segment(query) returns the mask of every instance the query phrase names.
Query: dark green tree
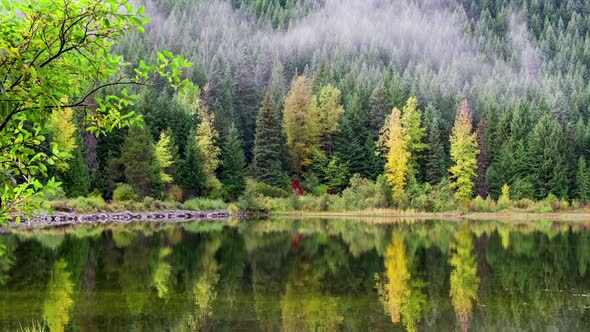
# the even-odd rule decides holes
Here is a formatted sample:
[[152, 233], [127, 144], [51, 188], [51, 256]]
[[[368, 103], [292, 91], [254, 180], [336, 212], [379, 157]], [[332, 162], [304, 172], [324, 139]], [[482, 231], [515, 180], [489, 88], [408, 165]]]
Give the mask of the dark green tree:
[[528, 171], [534, 190], [534, 198], [538, 199], [542, 199], [551, 194], [561, 197], [566, 197], [568, 190], [568, 180], [567, 176], [568, 172], [567, 163], [563, 151], [564, 139], [562, 130], [559, 124], [548, 114], [544, 114], [535, 126], [530, 134], [528, 151]]
[[77, 147], [72, 152], [73, 158], [68, 161], [68, 169], [60, 174], [60, 178], [62, 182], [62, 186], [67, 196], [73, 198], [88, 195], [90, 183], [89, 172], [83, 151], [82, 140], [81, 136], [78, 133], [77, 138]]
[[578, 199], [584, 202], [588, 202], [590, 199], [590, 174], [588, 171], [586, 159], [582, 155], [578, 162], [578, 166], [576, 176], [576, 191]]
[[428, 125], [428, 134], [426, 139], [428, 147], [425, 160], [426, 171], [426, 180], [431, 184], [436, 186], [446, 174], [447, 170], [447, 159], [444, 148], [444, 140], [441, 125], [442, 118], [441, 117], [440, 111], [430, 106], [426, 111], [427, 115], [430, 119], [430, 123]]
[[273, 186], [284, 186], [284, 179], [283, 161], [286, 143], [281, 128], [281, 118], [273, 102], [270, 94], [266, 94], [256, 120], [256, 135], [254, 147], [253, 174], [257, 180]]
[[186, 155], [185, 159], [180, 164], [178, 175], [176, 181], [183, 189], [186, 197], [197, 196], [204, 192], [206, 184], [206, 178], [203, 159], [194, 139], [194, 134], [191, 134], [187, 142], [187, 146], [185, 147]]
[[130, 128], [126, 138], [121, 147], [121, 155], [120, 159], [124, 167], [124, 174], [126, 182], [132, 186], [140, 196], [153, 196], [162, 189], [162, 184], [159, 176], [160, 172], [155, 154], [155, 148], [150, 134], [146, 125], [142, 123]]
[[222, 170], [221, 179], [223, 186], [223, 195], [226, 200], [236, 200], [241, 195], [245, 188], [246, 184], [246, 171], [245, 169], [247, 165], [240, 137], [236, 127], [232, 125], [229, 132], [222, 150]]

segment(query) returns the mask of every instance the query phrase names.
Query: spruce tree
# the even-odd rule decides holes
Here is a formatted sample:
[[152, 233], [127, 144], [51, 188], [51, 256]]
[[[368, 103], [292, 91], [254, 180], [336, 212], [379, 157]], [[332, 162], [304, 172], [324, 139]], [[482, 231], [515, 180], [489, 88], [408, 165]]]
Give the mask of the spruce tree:
[[583, 202], [588, 202], [590, 199], [590, 174], [588, 171], [586, 159], [582, 155], [578, 162], [578, 167], [576, 177], [576, 186], [577, 198]]
[[229, 132], [222, 150], [222, 170], [221, 179], [223, 186], [223, 195], [226, 200], [236, 200], [241, 195], [245, 188], [246, 184], [246, 161], [240, 137], [236, 127], [232, 125]]
[[207, 177], [204, 170], [204, 164], [203, 159], [194, 139], [195, 134], [192, 134], [187, 141], [187, 146], [185, 147], [186, 155], [185, 159], [180, 164], [177, 181], [183, 189], [186, 197], [193, 197], [204, 193], [207, 181]]
[[284, 174], [282, 164], [282, 160], [283, 156], [281, 155], [285, 145], [283, 138], [281, 127], [281, 121], [277, 110], [273, 103], [271, 95], [267, 93], [263, 101], [262, 106], [258, 114], [256, 124], [256, 135], [254, 147], [253, 174], [257, 180], [264, 183], [275, 186], [282, 186]]
[[528, 152], [528, 171], [534, 190], [534, 198], [539, 199], [545, 199], [549, 194], [553, 194], [559, 197], [564, 197], [567, 195], [568, 181], [568, 169], [563, 150], [564, 139], [562, 130], [559, 124], [548, 114], [544, 114], [535, 126], [530, 134]]
[[429, 112], [431, 117], [427, 139], [428, 148], [426, 156], [426, 180], [431, 184], [436, 186], [446, 174], [447, 161], [444, 148], [442, 127], [441, 124], [442, 118], [439, 110], [431, 109]]
[[488, 194], [488, 189], [486, 181], [486, 174], [489, 162], [489, 155], [487, 145], [487, 139], [486, 135], [487, 123], [485, 118], [482, 118], [478, 123], [476, 132], [478, 145], [480, 152], [477, 158], [477, 176], [475, 186], [475, 194], [483, 198], [486, 198]]
[[120, 159], [124, 166], [124, 175], [127, 183], [133, 187], [140, 196], [154, 196], [161, 188], [160, 171], [155, 153], [155, 148], [152, 142], [152, 138], [146, 126], [142, 123], [131, 127], [121, 148], [121, 157]]
[[72, 158], [68, 162], [69, 167], [58, 176], [62, 182], [62, 186], [67, 196], [71, 198], [88, 195], [90, 183], [89, 175], [89, 171], [87, 166], [85, 157], [83, 153], [82, 140], [80, 135], [76, 135], [77, 141], [78, 142], [76, 147], [72, 152]]

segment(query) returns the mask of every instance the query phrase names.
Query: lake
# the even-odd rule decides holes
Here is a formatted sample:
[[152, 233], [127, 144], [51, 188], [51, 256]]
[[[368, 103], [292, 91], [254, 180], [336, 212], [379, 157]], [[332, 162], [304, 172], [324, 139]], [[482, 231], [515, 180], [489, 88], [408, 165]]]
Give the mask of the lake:
[[117, 224], [31, 231], [19, 230], [0, 236], [7, 250], [0, 258], [0, 330], [17, 331], [33, 327], [56, 331], [279, 331], [348, 331], [433, 330], [439, 331], [522, 330], [590, 331], [590, 232], [587, 225], [550, 222], [518, 223], [431, 221], [412, 220], [393, 224], [380, 224], [354, 220], [280, 219], [170, 224], [142, 223], [125, 225]]

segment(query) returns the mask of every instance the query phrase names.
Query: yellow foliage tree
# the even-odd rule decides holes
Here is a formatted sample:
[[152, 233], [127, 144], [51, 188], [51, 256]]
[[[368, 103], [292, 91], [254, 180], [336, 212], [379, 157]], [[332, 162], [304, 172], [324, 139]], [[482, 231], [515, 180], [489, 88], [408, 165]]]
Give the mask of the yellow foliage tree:
[[220, 159], [221, 149], [215, 144], [218, 139], [218, 134], [213, 125], [214, 121], [214, 115], [207, 112], [203, 111], [201, 115], [201, 122], [197, 128], [196, 137], [196, 144], [204, 160], [204, 170], [207, 176], [210, 177], [214, 176], [214, 173], [220, 164]]
[[468, 226], [465, 226], [455, 234], [455, 238], [452, 247], [454, 250], [449, 259], [450, 264], [453, 268], [450, 277], [450, 294], [457, 319], [463, 331], [468, 331], [473, 311], [473, 303], [477, 298], [477, 294], [480, 280], [477, 274], [477, 267], [474, 255], [474, 245], [471, 233]]
[[299, 76], [294, 79], [289, 92], [284, 102], [284, 108], [283, 123], [287, 138], [287, 142], [294, 172], [299, 176], [302, 174], [303, 168], [311, 163], [311, 157], [312, 153], [317, 147], [319, 143], [319, 130], [318, 121], [314, 107], [314, 99], [311, 90], [311, 83], [307, 77], [303, 76]]
[[314, 110], [317, 121], [319, 133], [319, 142], [321, 150], [328, 155], [332, 155], [332, 145], [335, 136], [340, 130], [339, 121], [345, 110], [341, 104], [341, 91], [332, 85], [327, 85], [321, 89], [320, 94], [318, 99], [314, 101]]
[[478, 145], [475, 132], [472, 132], [472, 113], [468, 104], [467, 100], [464, 100], [458, 110], [450, 140], [451, 145], [450, 152], [454, 165], [449, 169], [452, 181], [451, 186], [456, 189], [455, 198], [464, 204], [470, 201], [474, 186], [474, 179], [476, 175], [477, 163], [477, 155], [479, 154]]
[[74, 303], [72, 297], [74, 289], [74, 285], [71, 279], [71, 274], [67, 269], [67, 262], [60, 258], [53, 266], [48, 287], [48, 294], [43, 307], [44, 318], [46, 321], [50, 331], [64, 331], [65, 327], [68, 325], [70, 318], [69, 312]]
[[74, 134], [75, 134], [77, 127], [72, 121], [73, 117], [73, 112], [72, 108], [63, 108], [52, 112], [49, 125], [51, 129], [52, 137], [52, 144], [60, 151], [64, 153], [63, 161], [57, 162], [56, 165], [61, 171], [68, 169], [68, 164], [64, 161], [73, 157], [72, 152], [77, 146]]
[[161, 132], [159, 141], [157, 143], [155, 149], [155, 153], [157, 161], [160, 168], [160, 175], [162, 182], [166, 183], [170, 183], [174, 180], [171, 175], [167, 173], [167, 169], [174, 164], [174, 157], [172, 153], [172, 142], [170, 137], [165, 132]]
[[385, 151], [386, 160], [385, 169], [385, 177], [393, 189], [395, 195], [399, 197], [404, 191], [408, 171], [410, 154], [408, 150], [408, 140], [405, 129], [401, 126], [401, 112], [396, 107], [386, 119], [384, 127], [381, 131], [379, 142], [381, 149]]

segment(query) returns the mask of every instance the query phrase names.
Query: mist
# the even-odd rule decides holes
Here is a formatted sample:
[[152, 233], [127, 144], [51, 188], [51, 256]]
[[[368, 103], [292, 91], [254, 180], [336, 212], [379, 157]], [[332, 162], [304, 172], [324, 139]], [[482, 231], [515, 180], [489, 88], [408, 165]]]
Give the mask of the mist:
[[552, 97], [548, 102], [553, 105], [563, 98], [555, 82], [543, 70], [543, 54], [529, 38], [526, 25], [516, 10], [510, 15], [508, 37], [510, 53], [505, 56], [494, 56], [484, 52], [488, 40], [466, 32], [468, 25], [467, 16], [461, 7], [451, 0], [411, 0], [397, 1], [375, 0], [329, 0], [313, 3], [313, 9], [286, 29], [277, 29], [261, 23], [253, 16], [242, 10], [235, 10], [229, 1], [197, 1], [190, 11], [163, 13], [153, 1], [145, 2], [148, 16], [152, 18], [150, 37], [187, 56], [192, 60], [202, 61], [205, 68], [210, 69], [217, 56], [232, 64], [239, 62], [241, 52], [246, 52], [255, 59], [256, 76], [261, 86], [266, 86], [273, 65], [278, 62], [295, 64], [298, 68], [306, 65], [311, 71], [326, 61], [341, 60], [353, 64], [362, 62], [365, 67], [358, 70], [378, 81], [383, 68], [391, 65], [406, 78], [418, 79], [427, 78], [435, 82], [428, 92], [424, 84], [407, 87], [429, 103], [429, 96], [436, 93], [451, 96], [466, 97], [476, 95], [483, 99], [489, 98], [508, 103], [532, 91]]

